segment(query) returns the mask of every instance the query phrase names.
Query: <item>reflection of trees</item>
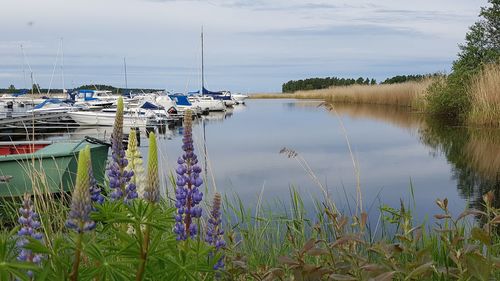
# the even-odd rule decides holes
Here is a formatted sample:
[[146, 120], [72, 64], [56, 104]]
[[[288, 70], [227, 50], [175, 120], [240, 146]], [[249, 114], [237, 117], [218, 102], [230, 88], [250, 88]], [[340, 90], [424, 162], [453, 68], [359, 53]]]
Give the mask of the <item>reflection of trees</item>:
[[474, 129], [451, 125], [445, 122], [435, 119], [427, 118], [424, 126], [419, 130], [422, 143], [444, 154], [448, 161], [452, 166], [453, 177], [457, 182], [457, 188], [461, 197], [471, 200], [471, 206], [477, 208], [482, 208], [482, 195], [491, 190], [495, 191], [496, 198], [495, 204], [500, 207], [500, 131], [487, 129]]
[[[412, 112], [406, 107], [400, 107], [381, 105], [365, 105], [345, 104], [337, 105], [333, 108], [341, 115], [346, 115], [353, 119], [360, 118], [364, 118], [378, 120], [392, 124], [400, 128], [409, 129], [420, 128], [422, 125], [422, 115], [417, 113]], [[333, 110], [332, 104], [327, 104], [326, 107]]]
[[[365, 118], [378, 120], [389, 123], [401, 128], [412, 129], [416, 128], [423, 144], [430, 147], [435, 155], [441, 153], [446, 157], [452, 168], [452, 177], [457, 181], [457, 189], [461, 197], [470, 200], [471, 207], [482, 209], [482, 195], [491, 190], [495, 191], [495, 205], [500, 208], [500, 129], [479, 129], [469, 128], [443, 121], [413, 113], [404, 108], [384, 106], [360, 105], [338, 105], [334, 108], [339, 114], [353, 118]], [[326, 105], [327, 108], [332, 108]]]

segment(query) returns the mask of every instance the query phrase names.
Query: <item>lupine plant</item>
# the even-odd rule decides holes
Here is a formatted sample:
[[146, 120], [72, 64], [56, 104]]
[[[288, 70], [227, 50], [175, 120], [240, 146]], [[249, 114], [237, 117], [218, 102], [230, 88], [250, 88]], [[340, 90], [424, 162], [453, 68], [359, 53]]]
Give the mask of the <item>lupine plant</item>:
[[133, 172], [133, 176], [130, 180], [130, 184], [136, 185], [136, 190], [139, 197], [143, 197], [144, 193], [144, 182], [145, 184], [144, 175], [143, 161], [139, 148], [138, 150], [137, 134], [135, 130], [131, 130], [129, 134], [128, 140], [128, 144], [126, 152], [126, 157], [128, 164], [126, 170]]
[[113, 131], [111, 137], [111, 160], [109, 164], [107, 173], [109, 181], [109, 186], [112, 191], [110, 195], [112, 200], [124, 200], [125, 202], [137, 198], [136, 185], [130, 181], [135, 172], [126, 169], [128, 162], [125, 156], [125, 152], [123, 142], [123, 111], [124, 109], [123, 100], [120, 96], [117, 103], [117, 108], [115, 121]]
[[[221, 214], [221, 207], [222, 201], [220, 193], [215, 193], [212, 208], [212, 210], [208, 219], [207, 230], [205, 241], [210, 245], [211, 245], [215, 248], [215, 252], [217, 252], [224, 248], [226, 244], [223, 237], [224, 231], [222, 227]], [[214, 266], [215, 271], [224, 268], [223, 256], [217, 260], [217, 262]]]
[[72, 198], [71, 207], [66, 224], [68, 228], [74, 230], [77, 234], [76, 238], [75, 255], [72, 269], [69, 277], [72, 280], [78, 280], [78, 272], [81, 259], [82, 243], [83, 233], [91, 231], [96, 227], [96, 223], [89, 217], [92, 210], [91, 187], [90, 175], [88, 173], [89, 166], [91, 166], [90, 149], [88, 145], [79, 153], [77, 176], [76, 177], [76, 183]]
[[[17, 259], [20, 261], [29, 262], [36, 264], [40, 264], [42, 257], [42, 255], [24, 247], [28, 242], [29, 238], [35, 239], [42, 242], [43, 234], [38, 231], [41, 225], [38, 219], [38, 215], [33, 209], [33, 203], [30, 196], [27, 194], [25, 194], [22, 206], [19, 210], [20, 215], [19, 220], [19, 224], [22, 226], [18, 232], [18, 236], [17, 245], [19, 252]], [[33, 277], [33, 271], [30, 270], [26, 272], [29, 277]]]
[[187, 110], [184, 117], [184, 127], [183, 144], [182, 149], [184, 153], [177, 161], [178, 166], [176, 170], [177, 175], [176, 184], [177, 187], [175, 192], [177, 213], [175, 217], [176, 224], [174, 230], [177, 235], [177, 240], [185, 240], [189, 237], [194, 238], [198, 231], [198, 225], [192, 220], [195, 218], [200, 218], [202, 214], [202, 210], [198, 205], [201, 201], [203, 197], [203, 193], [198, 188], [202, 185], [203, 181], [200, 176], [201, 168], [197, 165], [198, 161], [197, 156], [194, 152], [194, 148], [192, 134], [192, 114], [190, 110]]

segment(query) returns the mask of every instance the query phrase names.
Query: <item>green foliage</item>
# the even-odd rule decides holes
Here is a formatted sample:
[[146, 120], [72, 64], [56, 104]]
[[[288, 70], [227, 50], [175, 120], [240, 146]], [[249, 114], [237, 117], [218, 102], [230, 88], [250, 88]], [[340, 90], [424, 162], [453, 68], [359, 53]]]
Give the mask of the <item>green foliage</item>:
[[428, 89], [428, 93], [426, 97], [427, 103], [427, 110], [431, 113], [437, 115], [445, 116], [452, 119], [457, 120], [463, 119], [469, 111], [471, 107], [471, 99], [468, 90], [468, 88], [470, 77], [467, 77], [460, 73], [455, 72], [446, 78], [437, 79], [432, 83]]
[[381, 83], [382, 84], [394, 84], [407, 82], [412, 81], [421, 81], [425, 79], [432, 78], [440, 77], [444, 75], [439, 73], [435, 73], [433, 74], [427, 74], [407, 75], [399, 75], [388, 78]]
[[[364, 79], [363, 77], [359, 77], [357, 80], [353, 79], [349, 79], [333, 77], [328, 77], [324, 78], [313, 78], [297, 80], [291, 80], [287, 82], [282, 85], [282, 92], [293, 92], [301, 90], [306, 90], [323, 89], [328, 88], [332, 86], [347, 86], [357, 84], [370, 84], [369, 78]], [[375, 79], [370, 80], [375, 83]]]
[[475, 24], [470, 27], [465, 39], [465, 43], [461, 45], [457, 60], [453, 63], [453, 73], [444, 80], [436, 81], [429, 89], [429, 94], [427, 98], [430, 112], [439, 115], [446, 115], [455, 119], [464, 120], [469, 113], [471, 108], [470, 88], [471, 80], [481, 69], [485, 64], [498, 62], [500, 59], [500, 0], [488, 0], [491, 6], [483, 7], [480, 13], [480, 18]]
[[11, 94], [16, 92], [16, 90], [15, 86], [11, 84], [8, 88], [7, 91], [8, 93], [12, 93]]

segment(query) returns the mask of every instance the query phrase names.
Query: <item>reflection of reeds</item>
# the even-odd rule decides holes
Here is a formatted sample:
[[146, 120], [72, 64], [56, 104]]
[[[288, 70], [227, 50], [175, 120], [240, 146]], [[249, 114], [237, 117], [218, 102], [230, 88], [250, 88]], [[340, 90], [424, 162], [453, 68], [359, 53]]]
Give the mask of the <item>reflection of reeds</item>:
[[500, 180], [500, 152], [500, 132], [497, 130], [483, 130], [472, 131], [470, 139], [464, 148], [464, 152], [472, 168], [485, 178], [494, 181]]
[[342, 105], [335, 106], [335, 110], [341, 115], [356, 119], [361, 118], [378, 120], [389, 123], [401, 128], [410, 129], [421, 128], [424, 124], [422, 115], [412, 112], [405, 108], [386, 106], [380, 105], [380, 106], [357, 104], [344, 104]]
[[432, 78], [417, 82], [410, 82], [395, 84], [371, 85], [356, 85], [341, 87], [332, 87], [327, 89], [304, 91], [298, 91], [292, 94], [258, 94], [250, 96], [253, 98], [286, 98], [309, 99], [321, 99], [327, 101], [338, 103], [369, 104], [408, 106], [415, 107], [419, 109], [423, 108], [423, 98], [429, 85], [432, 83]]
[[470, 93], [471, 93], [472, 108], [469, 117], [469, 122], [473, 124], [493, 126], [500, 126], [500, 64], [494, 64], [492, 65], [487, 65], [483, 70], [473, 81]]

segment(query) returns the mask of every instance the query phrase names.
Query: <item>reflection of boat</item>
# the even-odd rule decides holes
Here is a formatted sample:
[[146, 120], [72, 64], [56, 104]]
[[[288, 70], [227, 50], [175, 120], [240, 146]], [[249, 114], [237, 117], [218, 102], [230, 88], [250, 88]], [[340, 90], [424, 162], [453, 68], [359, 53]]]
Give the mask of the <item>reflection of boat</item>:
[[7, 197], [22, 196], [25, 192], [32, 193], [52, 193], [70, 191], [74, 185], [76, 173], [77, 165], [78, 152], [87, 145], [90, 145], [93, 172], [94, 176], [98, 183], [104, 184], [104, 172], [108, 151], [108, 145], [90, 140], [81, 140], [77, 142], [63, 142], [50, 144], [32, 153], [0, 156], [0, 197]]
[[233, 112], [231, 111], [233, 110], [228, 110], [224, 112], [212, 112], [208, 115], [204, 116], [202, 116], [203, 119], [209, 122], [214, 122], [216, 121], [221, 122], [231, 117]]
[[[76, 112], [69, 112], [68, 115], [77, 123], [81, 125], [111, 126], [113, 126], [115, 120], [116, 112], [106, 112], [102, 111], [98, 112], [94, 111], [78, 111]], [[123, 127], [143, 127], [157, 123], [156, 117], [154, 113], [148, 114], [141, 114], [138, 112], [124, 112], [123, 121]]]

